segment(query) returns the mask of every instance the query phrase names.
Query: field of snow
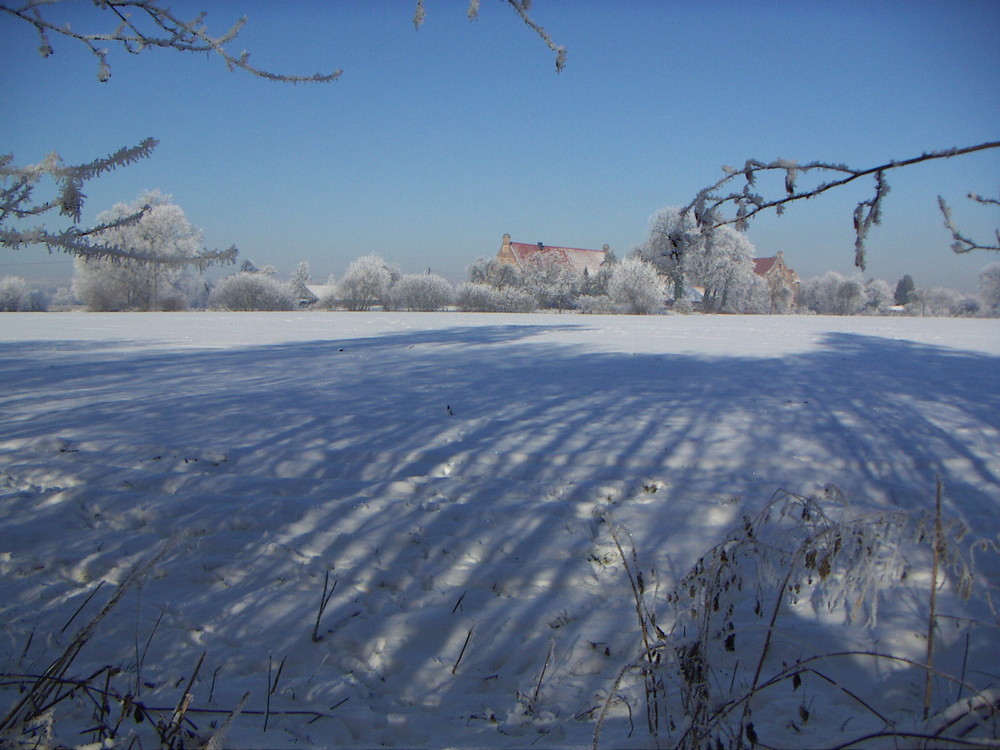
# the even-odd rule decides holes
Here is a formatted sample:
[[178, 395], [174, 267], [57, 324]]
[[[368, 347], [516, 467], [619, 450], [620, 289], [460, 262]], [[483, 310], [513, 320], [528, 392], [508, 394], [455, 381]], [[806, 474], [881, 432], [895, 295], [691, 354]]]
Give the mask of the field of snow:
[[[832, 516], [934, 512], [936, 479], [943, 481], [943, 513], [970, 532], [953, 547], [972, 563], [973, 598], [960, 600], [954, 565], [941, 568], [935, 667], [965, 682], [935, 681], [930, 713], [941, 721], [962, 711], [953, 705], [1000, 680], [1000, 630], [988, 597], [1000, 584], [996, 548], [973, 550], [975, 541], [1000, 542], [1000, 320], [885, 318], [298, 313], [0, 314], [0, 672], [0, 710], [7, 718], [31, 679], [55, 662], [137, 566], [157, 555], [96, 627], [64, 676], [82, 680], [109, 664], [123, 671], [97, 686], [132, 698], [165, 722], [188, 687], [193, 696], [181, 731], [209, 737], [249, 692], [220, 747], [589, 747], [608, 695], [601, 747], [651, 747], [641, 674], [618, 674], [643, 653], [632, 583], [638, 573], [664, 632], [672, 625], [671, 591], [701, 557], [781, 492], [817, 498]], [[891, 652], [901, 658], [835, 657], [754, 697], [752, 731], [765, 747], [833, 746], [888, 727], [929, 732], [921, 717], [931, 570], [930, 544], [905, 538], [907, 561], [875, 560], [869, 578], [902, 565], [873, 622], [863, 598], [831, 607], [805, 596], [782, 605], [783, 640], [769, 651], [764, 677], [814, 653], [848, 650]], [[765, 601], [763, 621], [736, 602], [707, 683], [731, 691], [750, 681], [772, 603]], [[51, 744], [85, 744], [99, 740], [100, 704], [81, 689], [40, 719], [35, 733]], [[118, 745], [158, 746], [150, 721], [136, 723], [130, 712], [121, 723]], [[671, 746], [686, 721], [683, 711], [661, 720], [661, 745]], [[683, 692], [667, 678], [659, 694]]]

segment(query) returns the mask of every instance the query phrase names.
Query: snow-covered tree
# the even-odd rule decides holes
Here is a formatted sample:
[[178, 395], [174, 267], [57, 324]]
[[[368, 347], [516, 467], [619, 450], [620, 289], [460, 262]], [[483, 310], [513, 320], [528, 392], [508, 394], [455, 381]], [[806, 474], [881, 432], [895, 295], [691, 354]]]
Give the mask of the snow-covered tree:
[[1000, 317], [1000, 262], [987, 265], [980, 273], [978, 279], [978, 288], [982, 313], [990, 317]]
[[487, 284], [496, 288], [519, 287], [522, 281], [521, 275], [517, 268], [511, 264], [499, 261], [495, 258], [484, 258], [480, 257], [467, 268], [468, 280], [473, 283]]
[[703, 309], [707, 311], [725, 311], [742, 312], [748, 303], [755, 283], [754, 262], [755, 248], [745, 235], [728, 227], [723, 227], [708, 235], [702, 244], [694, 246], [695, 252], [685, 252], [684, 262], [686, 275], [692, 285], [704, 287]]
[[292, 274], [290, 284], [294, 294], [301, 298], [306, 298], [312, 296], [307, 287], [311, 279], [310, 270], [310, 266], [308, 262], [303, 261], [298, 264]]
[[434, 274], [407, 274], [400, 277], [392, 287], [390, 294], [395, 308], [419, 311], [434, 311], [442, 309], [453, 303], [455, 296], [455, 292], [451, 284], [441, 276]]
[[660, 274], [669, 280], [671, 295], [675, 301], [686, 298], [688, 281], [686, 277], [685, 260], [696, 252], [695, 248], [704, 240], [698, 232], [696, 224], [692, 215], [682, 213], [680, 207], [666, 207], [658, 211], [650, 218], [647, 239], [638, 249], [639, 256], [654, 264]]
[[230, 311], [284, 311], [294, 309], [296, 299], [292, 285], [265, 274], [242, 271], [223, 278], [212, 292], [208, 301], [210, 307]]
[[894, 293], [889, 283], [882, 279], [873, 279], [866, 281], [863, 289], [864, 303], [863, 308], [865, 313], [874, 314], [878, 314], [883, 312], [894, 304]]
[[349, 310], [356, 311], [365, 311], [385, 302], [395, 277], [399, 276], [398, 269], [391, 268], [379, 254], [370, 254], [358, 258], [351, 262], [344, 275], [337, 284], [337, 296], [341, 304]]
[[521, 288], [536, 299], [539, 307], [544, 308], [561, 310], [573, 307], [573, 301], [579, 292], [581, 277], [575, 270], [553, 257], [540, 253], [530, 256], [521, 272]]
[[673, 298], [678, 299], [686, 298], [689, 287], [703, 286], [703, 308], [707, 311], [730, 311], [741, 312], [750, 308], [755, 284], [755, 275], [753, 269], [754, 246], [745, 235], [729, 226], [722, 226], [712, 231], [701, 232], [693, 215], [676, 206], [659, 210], [651, 219], [647, 240], [638, 249], [639, 255], [656, 266], [659, 272], [669, 280]]
[[617, 307], [628, 314], [648, 314], [663, 308], [666, 292], [666, 285], [653, 264], [631, 255], [614, 266], [608, 285], [608, 296]]
[[[200, 254], [202, 234], [188, 222], [182, 209], [157, 190], [141, 194], [131, 205], [120, 203], [97, 217], [100, 222], [111, 227], [95, 235], [95, 240], [106, 241], [114, 246], [128, 249], [135, 257], [78, 257], [75, 261], [73, 292], [91, 310], [107, 311], [131, 309], [154, 310], [165, 306], [171, 309], [184, 308], [197, 280], [185, 267], [186, 263]], [[133, 216], [142, 213], [137, 220], [117, 223], [119, 219]]]

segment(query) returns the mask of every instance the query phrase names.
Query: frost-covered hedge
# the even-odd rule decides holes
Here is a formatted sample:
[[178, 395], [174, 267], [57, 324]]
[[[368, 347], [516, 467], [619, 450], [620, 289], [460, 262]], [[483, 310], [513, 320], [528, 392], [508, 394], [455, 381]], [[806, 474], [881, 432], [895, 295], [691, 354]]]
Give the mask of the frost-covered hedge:
[[506, 312], [525, 313], [532, 312], [537, 309], [537, 301], [531, 294], [519, 289], [510, 288], [498, 289], [483, 283], [467, 282], [459, 287], [456, 297], [456, 303], [460, 310], [468, 312]]
[[22, 312], [45, 308], [37, 308], [33, 302], [31, 289], [25, 279], [14, 276], [0, 277], [0, 311], [9, 312]]
[[455, 296], [455, 291], [451, 284], [441, 276], [433, 274], [405, 274], [393, 286], [390, 291], [390, 306], [396, 309], [420, 311], [425, 312], [441, 310], [454, 302]]
[[216, 309], [235, 311], [285, 311], [294, 309], [294, 297], [291, 285], [262, 273], [241, 272], [223, 278], [209, 297], [209, 306]]

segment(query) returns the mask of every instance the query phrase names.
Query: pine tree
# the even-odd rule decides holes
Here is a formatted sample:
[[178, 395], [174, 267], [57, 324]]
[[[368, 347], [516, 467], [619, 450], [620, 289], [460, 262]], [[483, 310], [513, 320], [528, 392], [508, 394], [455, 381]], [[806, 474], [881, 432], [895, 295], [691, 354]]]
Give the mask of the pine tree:
[[897, 284], [894, 295], [894, 304], [904, 306], [910, 302], [910, 295], [915, 289], [915, 283], [910, 275], [906, 274], [901, 278]]

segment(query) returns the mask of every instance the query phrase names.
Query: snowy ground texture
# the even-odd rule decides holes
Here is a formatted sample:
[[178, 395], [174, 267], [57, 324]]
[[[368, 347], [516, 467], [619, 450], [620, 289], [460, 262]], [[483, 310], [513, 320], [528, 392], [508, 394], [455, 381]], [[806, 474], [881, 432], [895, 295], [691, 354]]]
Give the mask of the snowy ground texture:
[[[7, 741], [91, 744], [121, 719], [116, 746], [156, 747], [186, 689], [193, 698], [173, 741], [190, 746], [214, 733], [249, 692], [217, 747], [587, 747], [600, 723], [601, 747], [669, 746], [689, 740], [698, 712], [728, 716], [713, 732], [727, 746], [752, 740], [768, 747], [833, 746], [885, 730], [950, 733], [989, 742], [995, 728], [978, 726], [962, 705], [1000, 681], [1000, 633], [989, 596], [1000, 584], [995, 546], [1000, 539], [1000, 320], [887, 318], [409, 314], [48, 314], [0, 315], [0, 671], [0, 710], [9, 721]], [[972, 597], [960, 599], [960, 559], [941, 561], [934, 668], [965, 681], [934, 679], [928, 721], [923, 712], [936, 478], [942, 480], [944, 517], [968, 529], [961, 541], [947, 522], [948, 551], [970, 564]], [[28, 724], [14, 708], [35, 676], [61, 658], [83, 628], [86, 641], [62, 676], [80, 681], [108, 665], [116, 667]], [[641, 579], [642, 622], [661, 665], [647, 676], [623, 668], [642, 659], [643, 641], [633, 588]], [[812, 534], [812, 556], [800, 554], [779, 607], [783, 562]], [[813, 497], [831, 520], [808, 527], [800, 510]], [[853, 654], [803, 662], [812, 655], [861, 650], [894, 654], [894, 660]], [[116, 700], [102, 713], [99, 691], [135, 701], [125, 717]], [[650, 689], [661, 705], [654, 739], [646, 713]], [[90, 632], [86, 627], [125, 583], [124, 594]], [[862, 746], [919, 745], [919, 739], [881, 739]], [[781, 520], [776, 510], [788, 500], [799, 515]], [[775, 497], [770, 525], [757, 516]], [[896, 511], [924, 514], [904, 523]]]

